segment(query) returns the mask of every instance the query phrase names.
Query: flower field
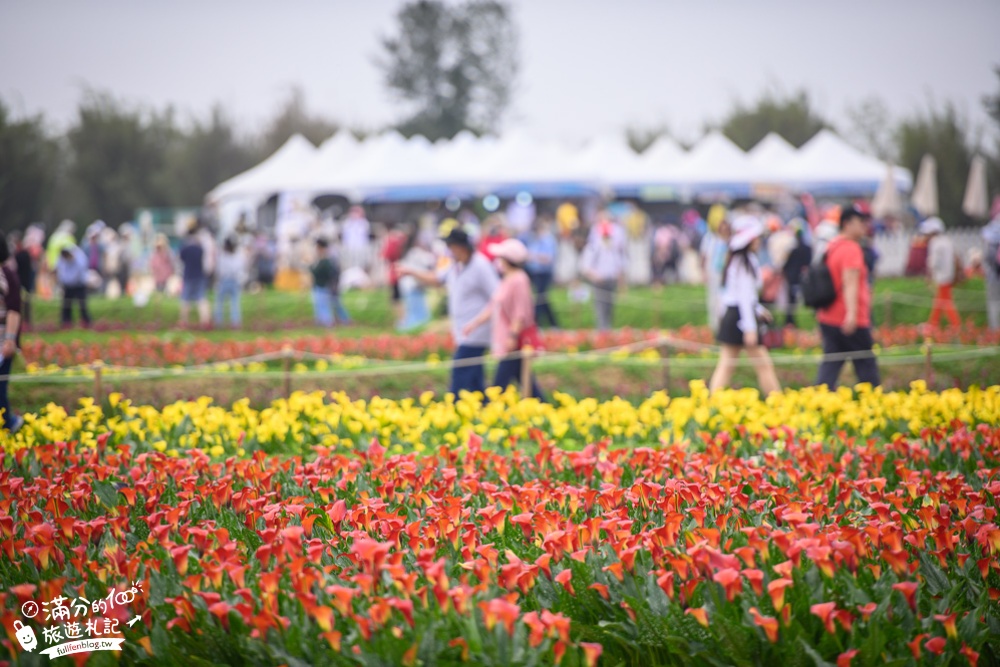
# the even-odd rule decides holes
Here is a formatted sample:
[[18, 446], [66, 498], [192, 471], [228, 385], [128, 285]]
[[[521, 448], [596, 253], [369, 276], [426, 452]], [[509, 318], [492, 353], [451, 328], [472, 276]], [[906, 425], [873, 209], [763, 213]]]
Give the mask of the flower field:
[[[89, 364], [97, 360], [113, 366], [152, 368], [216, 363], [280, 352], [286, 347], [312, 354], [386, 360], [422, 361], [431, 358], [448, 358], [454, 348], [448, 333], [423, 333], [415, 335], [384, 334], [360, 337], [325, 335], [282, 337], [263, 337], [246, 340], [213, 340], [206, 338], [178, 338], [147, 335], [112, 335], [102, 342], [54, 341], [35, 336], [25, 341], [22, 352], [30, 370], [70, 367]], [[543, 336], [547, 350], [557, 353], [607, 349], [658, 339], [662, 331], [624, 328], [606, 332], [589, 330], [545, 332]], [[921, 345], [927, 340], [939, 343], [984, 346], [1000, 346], [1000, 332], [969, 326], [954, 330], [933, 332], [926, 335], [915, 325], [878, 328], [876, 339], [884, 347]], [[715, 346], [714, 336], [707, 327], [685, 326], [668, 332], [677, 340], [700, 346]], [[786, 343], [789, 348], [801, 350], [819, 349], [820, 341], [817, 330], [787, 330]]]
[[257, 411], [244, 402], [222, 408], [205, 399], [153, 408], [112, 396], [107, 407], [86, 403], [72, 414], [51, 405], [3, 443], [0, 495], [0, 620], [6, 632], [0, 660], [25, 660], [12, 629], [26, 601], [62, 595], [95, 598], [136, 583], [138, 597], [105, 613], [121, 622], [139, 615], [140, 622], [122, 629], [126, 664], [379, 665], [738, 665], [998, 664], [1000, 628], [1000, 387], [932, 392], [916, 382], [907, 392], [800, 389], [762, 399], [752, 389], [710, 395], [697, 383], [686, 398], [655, 394], [640, 404], [556, 396], [555, 406], [495, 393], [484, 407], [477, 398], [355, 401], [341, 394], [299, 393]]

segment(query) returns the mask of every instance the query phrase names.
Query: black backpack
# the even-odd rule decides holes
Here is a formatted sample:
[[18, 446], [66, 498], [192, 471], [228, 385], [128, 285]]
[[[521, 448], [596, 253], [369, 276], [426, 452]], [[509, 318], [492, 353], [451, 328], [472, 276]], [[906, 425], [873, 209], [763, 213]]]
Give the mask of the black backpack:
[[837, 296], [832, 274], [827, 265], [827, 253], [824, 253], [819, 262], [809, 268], [802, 280], [801, 288], [805, 305], [815, 309], [820, 309], [828, 307], [835, 301]]

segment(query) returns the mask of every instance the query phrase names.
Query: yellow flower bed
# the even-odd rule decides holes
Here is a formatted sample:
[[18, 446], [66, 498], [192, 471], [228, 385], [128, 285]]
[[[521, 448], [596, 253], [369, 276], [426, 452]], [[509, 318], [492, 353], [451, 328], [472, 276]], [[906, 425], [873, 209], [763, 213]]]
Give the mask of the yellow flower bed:
[[263, 409], [254, 409], [245, 398], [228, 407], [216, 406], [208, 396], [159, 408], [134, 404], [113, 393], [106, 409], [85, 398], [74, 413], [51, 404], [38, 414], [25, 416], [25, 426], [15, 436], [3, 435], [2, 446], [9, 452], [39, 444], [75, 440], [93, 446], [101, 433], [110, 433], [110, 442], [175, 454], [197, 449], [215, 458], [258, 450], [301, 453], [314, 447], [351, 448], [375, 438], [393, 451], [428, 451], [442, 444], [459, 445], [476, 435], [494, 447], [510, 447], [532, 438], [533, 429], [571, 449], [609, 437], [615, 445], [653, 445], [692, 438], [699, 431], [743, 433], [779, 443], [787, 435], [773, 429], [790, 429], [797, 434], [823, 438], [842, 430], [861, 437], [915, 435], [927, 427], [942, 427], [957, 419], [967, 424], [1000, 422], [1000, 386], [931, 392], [918, 380], [905, 392], [887, 392], [862, 385], [830, 391], [818, 388], [788, 390], [763, 399], [755, 389], [729, 390], [711, 396], [702, 382], [692, 382], [690, 395], [673, 398], [659, 391], [637, 405], [617, 398], [602, 402], [591, 398], [575, 399], [564, 393], [554, 392], [554, 405], [519, 399], [514, 391], [488, 390], [488, 402], [478, 395], [434, 397], [429, 391], [418, 398], [353, 400], [343, 393], [298, 392]]

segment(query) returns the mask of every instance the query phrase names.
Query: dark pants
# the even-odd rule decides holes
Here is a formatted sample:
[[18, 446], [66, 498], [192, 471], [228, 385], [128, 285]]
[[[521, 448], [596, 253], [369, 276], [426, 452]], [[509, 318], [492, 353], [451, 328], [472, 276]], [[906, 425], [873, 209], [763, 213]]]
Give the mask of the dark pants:
[[535, 293], [535, 321], [538, 327], [558, 327], [557, 321], [551, 306], [551, 298], [549, 294], [549, 289], [553, 280], [553, 274], [550, 270], [543, 272], [532, 272], [530, 275], [531, 282]]
[[480, 359], [478, 363], [468, 365], [456, 364], [452, 370], [450, 391], [457, 397], [462, 390], [470, 392], [485, 392], [485, 377], [484, 368], [481, 358], [486, 354], [486, 346], [466, 345], [459, 345], [455, 352], [454, 361], [458, 362], [467, 359]]
[[8, 394], [8, 387], [9, 381], [5, 378], [10, 374], [13, 358], [5, 358], [0, 365], [0, 376], [4, 376], [0, 381], [0, 408], [3, 412], [3, 419], [6, 426], [10, 425], [12, 416], [9, 403]]
[[[842, 354], [853, 352], [872, 352], [873, 340], [870, 328], [860, 328], [850, 335], [844, 334], [840, 328], [820, 323], [824, 355], [837, 355], [836, 359], [822, 361], [820, 365], [816, 385], [826, 385], [831, 389], [836, 388], [841, 370], [846, 360]], [[858, 383], [870, 383], [874, 386], [879, 386], [881, 382], [876, 359], [869, 354], [852, 359]]]
[[31, 307], [32, 293], [26, 290], [22, 291], [22, 324], [31, 324], [31, 317], [32, 309]]
[[63, 286], [62, 316], [62, 325], [71, 325], [73, 321], [72, 310], [72, 301], [78, 301], [81, 321], [86, 325], [90, 325], [90, 317], [87, 308], [87, 291], [86, 286], [82, 285], [76, 286]]
[[[521, 383], [522, 361], [520, 356], [508, 356], [500, 360], [496, 372], [493, 385], [504, 389], [513, 383], [520, 391]], [[544, 402], [546, 401], [545, 397], [533, 373], [531, 379], [531, 387], [532, 397]]]
[[614, 303], [618, 282], [617, 280], [602, 280], [597, 282], [593, 285], [594, 291], [594, 301], [597, 325], [598, 330], [603, 331], [610, 330], [613, 325], [613, 317]]
[[793, 327], [797, 326], [795, 316], [798, 297], [800, 290], [799, 284], [795, 284], [788, 282], [786, 277], [786, 281], [788, 300], [786, 312], [785, 324]]

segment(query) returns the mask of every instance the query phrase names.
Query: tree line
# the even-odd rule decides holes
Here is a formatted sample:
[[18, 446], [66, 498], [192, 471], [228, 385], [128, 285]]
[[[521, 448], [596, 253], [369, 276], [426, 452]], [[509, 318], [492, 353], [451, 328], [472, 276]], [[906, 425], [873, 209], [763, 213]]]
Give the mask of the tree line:
[[257, 136], [239, 132], [230, 114], [219, 104], [204, 117], [184, 123], [174, 109], [157, 110], [132, 106], [103, 91], [87, 91], [79, 103], [75, 119], [64, 133], [52, 132], [42, 115], [14, 119], [6, 103], [0, 102], [0, 230], [19, 229], [34, 221], [54, 222], [64, 218], [87, 222], [100, 218], [113, 225], [132, 219], [137, 208], [198, 206], [212, 187], [260, 162], [297, 131], [314, 142], [320, 142], [339, 129], [339, 124], [307, 112], [301, 91], [294, 89]]

